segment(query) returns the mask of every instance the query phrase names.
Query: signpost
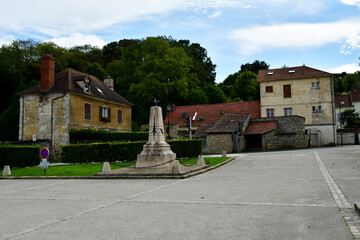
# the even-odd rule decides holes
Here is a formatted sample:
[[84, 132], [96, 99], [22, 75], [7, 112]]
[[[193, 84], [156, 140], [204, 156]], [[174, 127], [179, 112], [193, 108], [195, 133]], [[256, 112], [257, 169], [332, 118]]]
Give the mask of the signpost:
[[44, 169], [44, 175], [46, 175], [46, 170], [49, 166], [49, 162], [47, 162], [47, 159], [49, 155], [49, 149], [45, 147], [43, 147], [40, 151], [40, 155], [42, 159], [42, 162], [40, 164], [41, 168]]

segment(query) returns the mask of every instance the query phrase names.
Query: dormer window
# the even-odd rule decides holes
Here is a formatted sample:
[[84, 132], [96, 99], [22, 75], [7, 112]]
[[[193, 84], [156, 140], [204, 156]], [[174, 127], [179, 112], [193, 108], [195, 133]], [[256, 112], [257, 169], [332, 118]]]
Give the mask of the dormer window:
[[204, 121], [204, 116], [199, 116], [198, 120], [199, 122]]
[[90, 93], [90, 87], [89, 83], [85, 82], [84, 85], [84, 92], [86, 93]]
[[185, 118], [187, 116], [187, 112], [183, 112], [181, 115], [181, 118]]

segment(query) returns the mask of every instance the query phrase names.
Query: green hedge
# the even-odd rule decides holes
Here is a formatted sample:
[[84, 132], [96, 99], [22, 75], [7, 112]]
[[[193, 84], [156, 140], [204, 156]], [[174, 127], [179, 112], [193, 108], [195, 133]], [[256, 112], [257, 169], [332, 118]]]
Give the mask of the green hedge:
[[[61, 157], [61, 161], [65, 163], [78, 163], [101, 162], [107, 161], [111, 162], [120, 161], [134, 161], [137, 159], [137, 155], [141, 152], [146, 141], [140, 141], [136, 142], [122, 142], [82, 144], [74, 144], [62, 146]], [[202, 153], [202, 140], [175, 140], [173, 141], [169, 141], [171, 148], [178, 158], [195, 157]]]
[[183, 140], [173, 140], [167, 141], [170, 145], [173, 152], [176, 153], [177, 158], [187, 158], [196, 157], [201, 154], [202, 154], [202, 140], [195, 140], [185, 139]]
[[0, 168], [2, 168], [6, 165], [9, 165], [11, 169], [12, 168], [18, 168], [23, 167], [34, 166], [39, 165], [39, 164], [41, 160], [40, 155], [40, 151], [41, 147], [39, 146], [29, 146], [7, 145], [0, 145]]
[[70, 134], [70, 141], [73, 143], [88, 141], [144, 141], [148, 140], [148, 133], [146, 132], [114, 132], [104, 131], [84, 130], [71, 130], [69, 136]]

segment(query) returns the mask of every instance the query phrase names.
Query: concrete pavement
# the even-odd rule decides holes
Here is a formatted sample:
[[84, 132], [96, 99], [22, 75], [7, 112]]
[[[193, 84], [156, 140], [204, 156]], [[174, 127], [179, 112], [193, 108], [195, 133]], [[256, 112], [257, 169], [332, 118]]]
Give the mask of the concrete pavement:
[[351, 206], [355, 202], [360, 202], [360, 146], [327, 148], [282, 152], [243, 154], [236, 155], [236, 160], [222, 167], [198, 176], [182, 180], [151, 179], [84, 180], [0, 180], [0, 239], [162, 239], [325, 239], [359, 239], [360, 219]]

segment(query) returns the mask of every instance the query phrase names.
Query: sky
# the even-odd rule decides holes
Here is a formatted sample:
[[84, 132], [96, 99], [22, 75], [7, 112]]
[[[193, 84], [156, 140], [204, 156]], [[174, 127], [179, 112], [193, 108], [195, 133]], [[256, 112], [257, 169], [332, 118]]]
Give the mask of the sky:
[[192, 43], [198, 43], [207, 50], [208, 55], [216, 66], [217, 82], [222, 82], [227, 76], [240, 70], [242, 64], [251, 63], [256, 60], [265, 61], [272, 69], [286, 66], [291, 67], [304, 65], [325, 71], [335, 73], [360, 71], [360, 0], [102, 0], [84, 0], [80, 1], [68, 0], [57, 1], [49, 0], [4, 0], [0, 12], [0, 45], [9, 44], [13, 40], [21, 39], [23, 40], [32, 39], [40, 42], [51, 41], [62, 47], [88, 44], [101, 47], [111, 42], [123, 39], [140, 39], [152, 36], [170, 36], [176, 40], [187, 39]]

